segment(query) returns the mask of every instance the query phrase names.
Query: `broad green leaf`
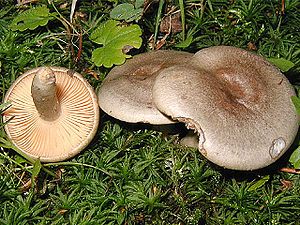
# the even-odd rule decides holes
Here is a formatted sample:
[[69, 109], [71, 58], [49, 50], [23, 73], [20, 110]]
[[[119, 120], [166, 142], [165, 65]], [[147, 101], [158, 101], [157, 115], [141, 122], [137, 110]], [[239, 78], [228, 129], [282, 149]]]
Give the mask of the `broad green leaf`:
[[142, 15], [143, 10], [144, 9], [140, 8], [135, 9], [133, 5], [128, 3], [124, 3], [124, 4], [117, 5], [110, 13], [110, 17], [115, 20], [124, 20], [127, 22], [136, 21], [140, 19]]
[[289, 159], [289, 162], [293, 165], [295, 169], [300, 169], [300, 145], [292, 154]]
[[292, 96], [291, 99], [295, 107], [298, 114], [300, 115], [300, 98], [296, 97], [297, 96]]
[[282, 72], [286, 72], [288, 71], [296, 65], [292, 62], [283, 58], [268, 58], [267, 60], [279, 68]]
[[268, 174], [267, 176], [265, 176], [259, 180], [255, 182], [255, 183], [250, 186], [248, 190], [250, 191], [254, 191], [261, 187], [262, 186], [267, 182], [269, 181], [270, 177]]
[[45, 6], [41, 6], [33, 8], [32, 8], [25, 11], [21, 13], [15, 17], [10, 25], [10, 27], [13, 31], [18, 30], [23, 31], [27, 29], [33, 30], [37, 28], [39, 26], [45, 26], [48, 22], [50, 20], [54, 18], [47, 7]]
[[129, 46], [135, 48], [140, 48], [142, 41], [141, 37], [142, 31], [138, 25], [123, 26], [122, 27], [118, 21], [110, 20], [100, 25], [97, 29], [93, 31], [90, 37], [91, 40], [96, 43], [102, 45], [102, 47], [95, 49], [92, 54], [92, 60], [96, 66], [102, 66], [109, 68], [114, 65], [120, 65], [124, 63], [126, 58], [132, 57], [125, 54], [122, 49]]

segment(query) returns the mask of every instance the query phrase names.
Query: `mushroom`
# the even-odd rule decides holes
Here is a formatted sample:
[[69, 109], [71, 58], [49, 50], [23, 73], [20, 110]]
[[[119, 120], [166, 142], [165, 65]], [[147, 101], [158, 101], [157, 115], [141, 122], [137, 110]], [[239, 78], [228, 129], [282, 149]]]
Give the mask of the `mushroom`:
[[208, 159], [218, 165], [229, 169], [242, 170], [253, 170], [265, 167], [276, 161], [291, 145], [297, 133], [299, 119], [291, 99], [295, 94], [294, 89], [284, 75], [276, 68], [261, 57], [252, 53], [238, 48], [226, 46], [217, 46], [201, 50], [194, 55], [189, 67], [183, 66], [175, 66], [162, 70], [156, 78], [153, 88], [153, 100], [156, 106], [160, 111], [174, 119], [185, 123], [188, 128], [196, 131], [200, 137], [198, 147], [201, 153]]
[[181, 138], [180, 139], [179, 144], [186, 147], [198, 148], [199, 141], [197, 140], [199, 139], [197, 133], [196, 134], [194, 130], [188, 130], [188, 132]]
[[4, 101], [11, 103], [11, 107], [6, 111], [3, 117], [6, 122], [5, 129], [8, 136], [16, 147], [30, 157], [35, 159], [39, 159], [43, 162], [50, 162], [61, 161], [72, 157], [78, 153], [89, 144], [96, 132], [99, 121], [99, 107], [97, 101], [97, 97], [89, 83], [78, 73], [72, 71], [65, 68], [57, 67], [40, 67], [28, 71], [19, 77], [12, 85], [6, 94]]
[[131, 123], [147, 123], [156, 125], [165, 124], [171, 124], [175, 122], [157, 110], [152, 101], [152, 88], [155, 78], [160, 70], [178, 64], [185, 64], [189, 62], [193, 56], [191, 53], [168, 50], [160, 50], [138, 55], [129, 60], [123, 65], [113, 68], [104, 80], [98, 92], [99, 105], [101, 109], [109, 115], [119, 120]]

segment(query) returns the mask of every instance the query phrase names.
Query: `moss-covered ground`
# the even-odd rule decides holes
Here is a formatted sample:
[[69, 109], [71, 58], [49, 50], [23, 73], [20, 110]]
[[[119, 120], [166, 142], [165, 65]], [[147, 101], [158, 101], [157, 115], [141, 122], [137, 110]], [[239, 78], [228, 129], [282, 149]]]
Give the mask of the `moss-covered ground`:
[[[262, 170], [249, 172], [240, 172], [223, 169], [207, 161], [197, 149], [184, 147], [177, 145], [177, 137], [153, 130], [149, 125], [136, 127], [116, 120], [101, 112], [101, 123], [95, 138], [85, 150], [73, 158], [64, 162], [43, 164], [31, 163], [16, 153], [8, 141], [3, 128], [3, 122], [0, 121], [0, 224], [6, 225], [37, 224], [162, 224], [254, 224], [267, 225], [300, 224], [300, 174], [283, 172], [281, 168], [293, 168], [289, 161], [290, 154], [298, 147], [298, 142], [275, 164]], [[129, 53], [134, 55], [155, 49], [175, 49], [194, 53], [202, 48], [217, 45], [230, 45], [253, 51], [267, 58], [278, 58], [287, 60], [295, 64], [285, 74], [297, 89], [300, 67], [300, 0], [165, 0], [145, 0], [143, 9], [135, 12], [134, 20], [120, 21], [126, 25], [138, 24], [142, 31], [142, 46], [138, 49], [132, 49]], [[101, 24], [110, 18], [110, 12], [122, 3], [136, 4], [137, 9], [142, 1], [120, 0], [77, 0], [73, 23], [69, 23], [72, 1], [54, 0], [19, 0], [0, 0], [0, 97], [2, 102], [6, 91], [14, 80], [25, 71], [38, 66], [47, 65], [63, 66], [81, 72], [96, 90], [110, 69], [103, 66], [96, 66], [92, 60], [92, 51], [99, 46], [90, 40], [89, 36]], [[39, 26], [29, 29], [20, 30], [11, 26], [13, 19], [26, 10], [45, 5], [55, 16]], [[167, 20], [174, 26], [170, 31]], [[174, 15], [173, 20], [168, 19], [167, 15]]]

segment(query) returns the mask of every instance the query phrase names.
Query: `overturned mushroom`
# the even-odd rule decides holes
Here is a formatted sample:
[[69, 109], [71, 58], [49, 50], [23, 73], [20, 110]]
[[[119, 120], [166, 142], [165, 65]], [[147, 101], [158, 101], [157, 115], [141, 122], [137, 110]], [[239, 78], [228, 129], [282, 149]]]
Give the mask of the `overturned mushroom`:
[[4, 101], [11, 102], [11, 107], [4, 113], [4, 121], [9, 121], [5, 126], [6, 132], [13, 144], [30, 157], [46, 162], [51, 162], [64, 160], [74, 156], [82, 150], [92, 139], [96, 132], [99, 121], [99, 107], [97, 101], [97, 97], [92, 88], [84, 78], [79, 74], [65, 68], [57, 67], [40, 67], [28, 71], [22, 75], [15, 81], [6, 94]]
[[298, 128], [298, 117], [290, 98], [295, 94], [294, 89], [281, 72], [261, 57], [241, 49], [225, 46], [219, 46], [201, 50], [195, 54], [190, 67], [176, 66], [165, 69], [157, 76], [153, 89], [153, 100], [157, 108], [165, 114], [186, 124], [188, 128], [195, 130], [199, 136], [199, 150], [203, 155], [216, 164], [230, 169], [243, 170], [252, 170], [261, 168], [269, 165], [278, 159], [291, 145], [296, 135]]
[[191, 60], [192, 54], [178, 51], [167, 51], [161, 50], [138, 55], [129, 60], [124, 64], [113, 69], [104, 80], [98, 92], [99, 104], [101, 109], [111, 116], [122, 121], [133, 123], [142, 122], [140, 123], [159, 124], [170, 124], [175, 122], [157, 110], [152, 101], [152, 89], [153, 83], [159, 71], [170, 66], [187, 63]]

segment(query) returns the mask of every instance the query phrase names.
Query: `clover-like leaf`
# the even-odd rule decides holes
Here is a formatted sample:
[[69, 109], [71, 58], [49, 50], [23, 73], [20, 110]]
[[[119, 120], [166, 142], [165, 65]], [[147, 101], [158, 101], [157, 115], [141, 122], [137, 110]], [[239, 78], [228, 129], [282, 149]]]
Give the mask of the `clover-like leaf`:
[[96, 43], [102, 45], [102, 47], [95, 49], [92, 53], [92, 60], [96, 66], [102, 66], [109, 68], [114, 65], [120, 65], [124, 63], [126, 58], [130, 58], [131, 56], [124, 54], [127, 52], [122, 50], [129, 47], [132, 48], [140, 48], [142, 41], [141, 37], [142, 32], [139, 26], [137, 25], [121, 26], [119, 22], [114, 20], [109, 20], [102, 24], [95, 30], [91, 33], [90, 40]]
[[123, 4], [117, 5], [110, 13], [110, 17], [115, 20], [124, 20], [127, 22], [136, 21], [140, 19], [142, 15], [143, 11], [143, 8], [134, 8], [133, 4], [125, 3]]
[[41, 6], [33, 8], [32, 8], [25, 11], [21, 13], [15, 17], [10, 25], [10, 28], [14, 31], [16, 30], [23, 31], [27, 29], [33, 30], [37, 28], [39, 26], [45, 26], [48, 22], [50, 20], [54, 18], [52, 13], [51, 15], [48, 8], [45, 6]]

